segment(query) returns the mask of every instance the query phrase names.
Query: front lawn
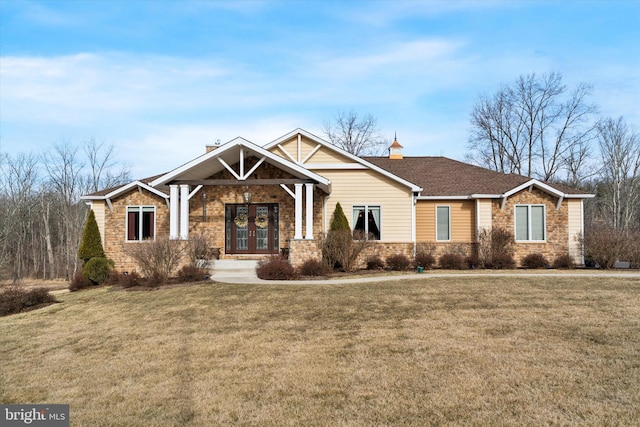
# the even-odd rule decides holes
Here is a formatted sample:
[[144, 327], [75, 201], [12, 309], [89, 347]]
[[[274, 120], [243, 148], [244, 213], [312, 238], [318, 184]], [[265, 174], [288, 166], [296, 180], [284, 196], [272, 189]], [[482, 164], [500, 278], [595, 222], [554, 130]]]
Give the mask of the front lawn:
[[61, 302], [40, 310], [0, 318], [0, 403], [70, 403], [73, 426], [262, 425], [384, 425], [479, 424], [483, 425], [602, 424], [633, 425], [640, 419], [640, 282], [631, 278], [497, 277], [469, 276], [354, 285], [244, 285], [206, 284], [131, 292], [106, 288], [56, 295]]

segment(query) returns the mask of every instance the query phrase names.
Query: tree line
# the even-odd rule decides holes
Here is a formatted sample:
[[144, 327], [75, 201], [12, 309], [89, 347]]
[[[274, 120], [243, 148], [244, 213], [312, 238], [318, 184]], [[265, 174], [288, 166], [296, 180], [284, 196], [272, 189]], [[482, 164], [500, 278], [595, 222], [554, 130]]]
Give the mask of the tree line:
[[77, 255], [88, 206], [80, 200], [80, 196], [130, 181], [129, 167], [118, 161], [115, 156], [114, 146], [90, 139], [80, 144], [58, 143], [44, 153], [20, 153], [12, 156], [0, 150], [0, 279], [10, 279], [14, 281], [27, 277], [47, 279], [58, 278], [71, 279], [79, 263]]
[[622, 118], [599, 117], [597, 106], [590, 101], [592, 87], [584, 82], [571, 89], [563, 83], [560, 73], [538, 75], [532, 74], [521, 76], [512, 83], [503, 85], [492, 95], [481, 95], [471, 111], [471, 132], [468, 144], [469, 152], [467, 161], [504, 173], [515, 173], [550, 182], [561, 183], [596, 194], [596, 198], [585, 202], [585, 226], [605, 225], [623, 233], [637, 232], [640, 228], [640, 137], [637, 130]]
[[[582, 82], [571, 90], [563, 83], [561, 74], [551, 73], [540, 76], [533, 74], [521, 76], [512, 83], [503, 85], [492, 95], [481, 95], [471, 111], [467, 161], [504, 173], [515, 173], [556, 183], [562, 183], [597, 195], [585, 203], [585, 230], [605, 227], [628, 236], [640, 234], [640, 136], [637, 129], [621, 118], [598, 117], [598, 107], [590, 101], [592, 87]], [[131, 181], [130, 168], [115, 158], [114, 146], [90, 139], [79, 144], [58, 143], [45, 153], [22, 153], [12, 156], [0, 151], [0, 278], [17, 280], [24, 277], [70, 279], [78, 267], [77, 253], [88, 208], [79, 196]], [[355, 155], [380, 155], [390, 143], [379, 131], [376, 118], [372, 114], [360, 115], [351, 109], [324, 122], [323, 129], [327, 138], [336, 145]]]

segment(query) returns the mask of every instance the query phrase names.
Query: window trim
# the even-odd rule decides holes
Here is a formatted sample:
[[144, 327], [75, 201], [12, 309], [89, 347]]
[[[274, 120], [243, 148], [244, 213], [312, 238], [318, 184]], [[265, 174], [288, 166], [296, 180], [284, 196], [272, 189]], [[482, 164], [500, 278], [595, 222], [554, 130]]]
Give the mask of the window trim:
[[[451, 217], [451, 205], [435, 205], [435, 235], [436, 241], [443, 242], [449, 242], [452, 240]], [[447, 208], [448, 213], [447, 217], [448, 221], [448, 239], [439, 239], [438, 226], [438, 208]]]
[[141, 231], [143, 227], [143, 209], [148, 208], [153, 209], [153, 238], [148, 240], [156, 241], [157, 229], [157, 209], [155, 205], [127, 205], [125, 208], [125, 227], [124, 231], [125, 235], [124, 238], [125, 242], [142, 242], [146, 239], [128, 239], [129, 221], [129, 215], [130, 209], [137, 208], [140, 214], [137, 226]]
[[[371, 241], [381, 241], [383, 236], [382, 231], [382, 205], [378, 204], [372, 204], [356, 203], [351, 205], [351, 223], [352, 221], [351, 230], [352, 234], [355, 230], [356, 223], [353, 223], [354, 212], [356, 208], [363, 208], [365, 212], [365, 215], [368, 215], [370, 208], [378, 208], [380, 218], [379, 219], [378, 230], [380, 235], [379, 239], [374, 239]], [[368, 235], [368, 221], [365, 221], [365, 235], [368, 241], [369, 240]]]
[[[515, 242], [532, 243], [545, 243], [547, 235], [546, 227], [547, 223], [546, 216], [546, 204], [515, 204], [514, 207], [514, 213], [513, 217], [514, 227], [514, 238]], [[532, 239], [532, 207], [542, 207], [543, 211], [542, 221], [543, 221], [542, 225], [543, 239], [537, 240]], [[527, 239], [518, 239], [517, 228], [517, 213], [518, 207], [526, 207], [528, 220], [527, 225]]]

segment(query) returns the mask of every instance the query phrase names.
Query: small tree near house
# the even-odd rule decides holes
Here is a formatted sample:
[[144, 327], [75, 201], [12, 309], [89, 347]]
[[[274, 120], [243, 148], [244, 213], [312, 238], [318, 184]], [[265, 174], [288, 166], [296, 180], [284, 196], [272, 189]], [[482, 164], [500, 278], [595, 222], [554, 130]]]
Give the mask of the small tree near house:
[[329, 231], [321, 244], [324, 262], [331, 268], [339, 268], [345, 271], [351, 271], [355, 266], [356, 259], [362, 251], [370, 245], [364, 234], [353, 237], [348, 221], [340, 204], [341, 203], [337, 203], [334, 212]]
[[[100, 234], [93, 210], [90, 210], [86, 221], [82, 239], [78, 252], [78, 258], [83, 261], [82, 276], [86, 279], [96, 284], [100, 284], [105, 282], [114, 266], [113, 261], [106, 258], [102, 244]], [[81, 286], [71, 284], [77, 288], [81, 288]]]
[[78, 252], [78, 258], [82, 260], [85, 264], [90, 259], [96, 257], [105, 257], [104, 249], [102, 245], [101, 238], [94, 212], [93, 210], [90, 210], [86, 221], [81, 243]]
[[343, 230], [350, 231], [350, 227], [347, 219], [342, 208], [340, 203], [338, 202], [336, 205], [333, 216], [332, 221], [330, 225], [330, 231], [336, 231]]

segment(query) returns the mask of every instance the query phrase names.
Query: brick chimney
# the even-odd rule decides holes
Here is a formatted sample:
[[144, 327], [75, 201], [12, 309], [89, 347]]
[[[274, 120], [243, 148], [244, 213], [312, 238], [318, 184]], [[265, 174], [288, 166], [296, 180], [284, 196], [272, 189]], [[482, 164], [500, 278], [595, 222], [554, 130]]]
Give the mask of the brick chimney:
[[220, 144], [220, 139], [216, 139], [214, 145], [206, 145], [206, 153], [208, 153], [215, 150], [215, 149], [219, 148]]
[[389, 148], [389, 159], [403, 159], [402, 149], [403, 147], [402, 145], [398, 143], [396, 134], [395, 136], [394, 134], [394, 140], [390, 147]]

